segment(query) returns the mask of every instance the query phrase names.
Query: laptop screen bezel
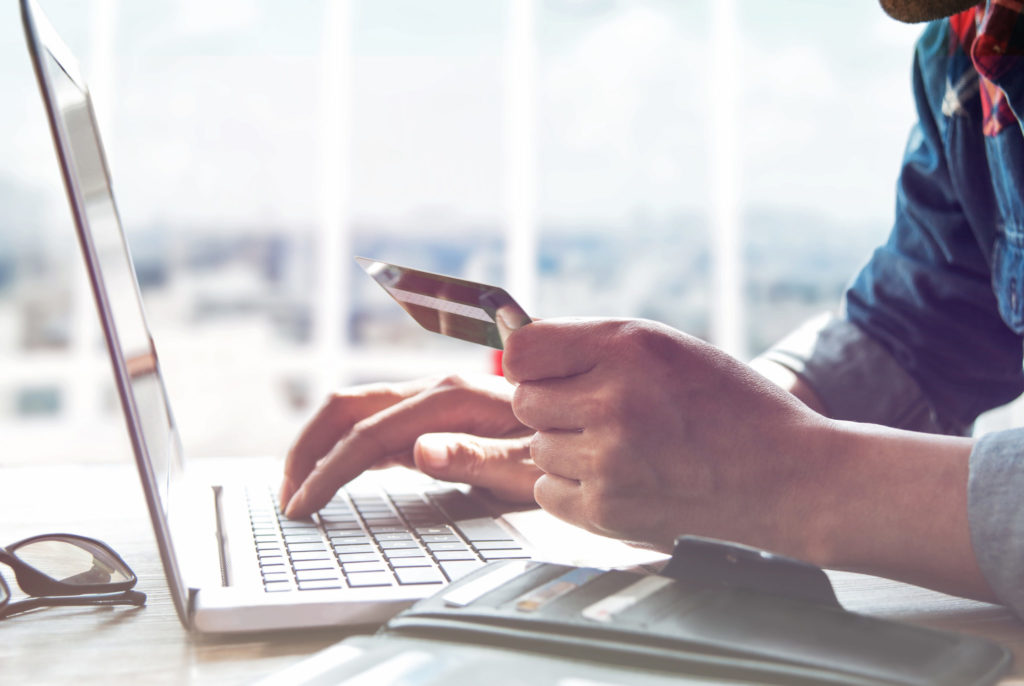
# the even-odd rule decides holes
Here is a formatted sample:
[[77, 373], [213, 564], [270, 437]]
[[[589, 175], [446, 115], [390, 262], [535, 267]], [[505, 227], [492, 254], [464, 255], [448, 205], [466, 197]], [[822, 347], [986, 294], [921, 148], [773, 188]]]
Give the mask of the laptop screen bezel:
[[[20, 0], [23, 26], [31, 59], [41, 93], [79, 243], [113, 370], [115, 382], [165, 574], [179, 619], [186, 628], [191, 628], [190, 612], [191, 596], [185, 583], [172, 540], [168, 512], [161, 496], [156, 473], [145, 440], [138, 408], [135, 403], [130, 378], [118, 335], [98, 256], [92, 236], [80, 186], [76, 178], [71, 146], [60, 124], [60, 113], [56, 91], [43, 62], [51, 58], [83, 95], [107, 183], [123, 250], [133, 277], [135, 272], [114, 198], [107, 161], [88, 88], [83, 79], [76, 59], [59, 36], [35, 0]], [[137, 280], [133, 278], [136, 298], [142, 303]], [[180, 451], [170, 454], [170, 460], [181, 460]], [[156, 374], [162, 389], [163, 381], [157, 368]], [[143, 323], [148, 336], [149, 330], [143, 313]], [[180, 473], [180, 464], [172, 466]]]

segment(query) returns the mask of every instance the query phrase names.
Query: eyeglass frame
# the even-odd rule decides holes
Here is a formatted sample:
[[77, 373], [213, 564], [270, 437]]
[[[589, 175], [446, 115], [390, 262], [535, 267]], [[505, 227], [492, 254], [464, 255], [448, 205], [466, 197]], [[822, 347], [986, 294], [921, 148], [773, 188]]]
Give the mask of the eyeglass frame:
[[[10, 587], [4, 576], [0, 573], [0, 590], [2, 594], [0, 601], [0, 620], [19, 613], [46, 606], [84, 606], [126, 604], [140, 606], [145, 603], [146, 593], [132, 590], [138, 579], [133, 570], [110, 546], [96, 539], [75, 534], [53, 533], [33, 536], [0, 548], [0, 564], [5, 564], [13, 570], [18, 587], [30, 597], [22, 600], [12, 602]], [[40, 541], [61, 539], [81, 541], [99, 548], [112, 557], [129, 577], [123, 581], [99, 584], [72, 584], [57, 580], [37, 569], [10, 550]]]

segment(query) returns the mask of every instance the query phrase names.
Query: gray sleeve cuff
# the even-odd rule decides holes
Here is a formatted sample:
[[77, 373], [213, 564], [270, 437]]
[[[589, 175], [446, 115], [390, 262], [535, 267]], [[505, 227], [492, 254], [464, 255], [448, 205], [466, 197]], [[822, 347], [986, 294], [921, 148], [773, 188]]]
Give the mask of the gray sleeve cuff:
[[1024, 618], [1024, 509], [1021, 504], [1024, 493], [1024, 427], [984, 435], [975, 445], [970, 458], [968, 489], [968, 515], [971, 539], [977, 561], [983, 575], [1000, 602], [1009, 607], [1020, 617]]
[[924, 432], [963, 435], [971, 428], [941, 421], [915, 380], [899, 365], [890, 353], [855, 324], [827, 313], [809, 321], [763, 354], [761, 357], [786, 367], [802, 378], [816, 392], [831, 418], [883, 425]]

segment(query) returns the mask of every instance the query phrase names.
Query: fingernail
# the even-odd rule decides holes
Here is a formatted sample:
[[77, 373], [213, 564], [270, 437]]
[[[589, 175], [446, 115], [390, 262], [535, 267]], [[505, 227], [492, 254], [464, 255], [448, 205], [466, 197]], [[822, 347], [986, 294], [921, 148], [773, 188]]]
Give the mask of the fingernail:
[[286, 517], [291, 518], [295, 517], [300, 505], [304, 499], [304, 491], [301, 489], [292, 495], [284, 509], [284, 513]]
[[422, 461], [424, 462], [426, 467], [436, 470], [444, 470], [450, 464], [450, 455], [448, 443], [441, 436], [424, 435], [419, 438], [418, 442]]
[[294, 484], [289, 477], [284, 477], [279, 491], [278, 500], [281, 507], [284, 510], [294, 494], [296, 489]]

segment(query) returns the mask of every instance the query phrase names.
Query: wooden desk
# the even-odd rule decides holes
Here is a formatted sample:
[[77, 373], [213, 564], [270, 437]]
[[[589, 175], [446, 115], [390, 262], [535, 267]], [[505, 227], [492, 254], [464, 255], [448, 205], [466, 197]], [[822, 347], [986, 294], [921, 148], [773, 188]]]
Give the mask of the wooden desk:
[[[3, 545], [34, 534], [54, 532], [79, 533], [104, 540], [120, 553], [140, 577], [138, 587], [150, 596], [145, 608], [50, 608], [0, 621], [0, 684], [49, 684], [53, 683], [244, 684], [291, 664], [353, 633], [347, 630], [294, 631], [233, 638], [205, 638], [188, 635], [177, 620], [164, 580], [148, 517], [134, 470], [127, 464], [116, 465], [0, 467], [0, 517]], [[1024, 626], [1003, 608], [955, 598], [879, 578], [835, 572], [832, 576], [840, 600], [848, 609], [927, 626], [981, 635], [1008, 646], [1016, 654], [1024, 657]], [[1024, 685], [1024, 667], [1018, 663], [1006, 684]], [[13, 581], [8, 569], [2, 566], [0, 572]]]

